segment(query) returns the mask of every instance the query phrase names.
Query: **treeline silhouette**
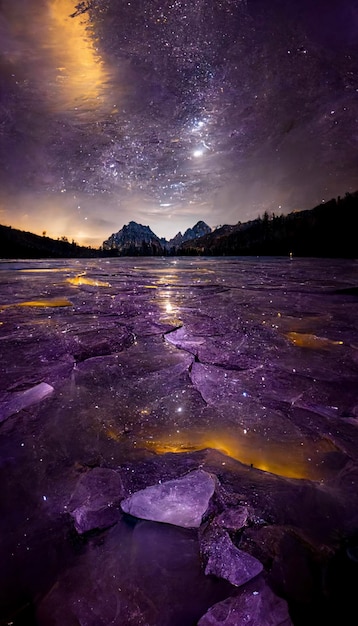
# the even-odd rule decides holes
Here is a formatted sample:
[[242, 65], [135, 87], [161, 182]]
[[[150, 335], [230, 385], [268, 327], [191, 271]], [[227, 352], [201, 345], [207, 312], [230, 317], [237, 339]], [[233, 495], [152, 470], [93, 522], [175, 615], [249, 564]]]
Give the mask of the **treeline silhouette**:
[[22, 259], [26, 258], [30, 259], [41, 258], [63, 258], [88, 257], [99, 256], [99, 251], [86, 247], [80, 246], [74, 241], [70, 242], [64, 237], [58, 240], [51, 239], [45, 235], [41, 236], [28, 232], [15, 229], [10, 226], [6, 226], [0, 225], [0, 257], [8, 259]]
[[138, 240], [136, 244], [130, 244], [121, 250], [118, 250], [115, 246], [110, 249], [105, 249], [98, 251], [101, 256], [108, 257], [131, 257], [154, 256], [166, 256], [167, 253], [163, 247], [153, 244], [147, 242], [143, 240]]
[[358, 191], [321, 204], [310, 210], [304, 210], [278, 216], [265, 212], [263, 216], [249, 222], [229, 227], [224, 226], [203, 237], [184, 244], [178, 249], [177, 254], [182, 255], [229, 256], [257, 255], [264, 256], [286, 256], [290, 254], [298, 256], [341, 258], [358, 258]]
[[136, 245], [130, 245], [123, 250], [119, 251], [114, 248], [110, 250], [104, 250], [101, 254], [101, 256], [112, 257], [130, 257], [153, 256], [166, 256], [167, 252], [163, 248], [159, 248], [144, 241], [138, 246]]

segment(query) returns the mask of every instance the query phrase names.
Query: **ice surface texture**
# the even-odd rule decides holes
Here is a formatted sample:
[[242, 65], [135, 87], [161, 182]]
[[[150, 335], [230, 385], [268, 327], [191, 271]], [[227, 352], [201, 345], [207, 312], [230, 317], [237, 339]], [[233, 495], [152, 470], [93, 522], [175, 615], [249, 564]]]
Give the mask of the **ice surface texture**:
[[[356, 563], [348, 555], [355, 554], [358, 501], [358, 388], [357, 261], [313, 259], [229, 259], [124, 258], [89, 260], [0, 262], [0, 405], [2, 412], [0, 439], [1, 505], [0, 528], [0, 611], [4, 621], [39, 625], [130, 626], [192, 626], [214, 605], [233, 596], [209, 614], [218, 621], [252, 613], [255, 626], [269, 619], [271, 600], [257, 584], [261, 578], [289, 604], [299, 626], [318, 614], [326, 624], [333, 615], [337, 623], [349, 603], [355, 616]], [[175, 512], [160, 524], [124, 514], [119, 502], [148, 488], [152, 496], [144, 505], [164, 516], [173, 505]], [[255, 578], [240, 585], [238, 561], [242, 552], [254, 560], [244, 566]], [[163, 492], [172, 480], [176, 487], [175, 496]], [[269, 624], [286, 623], [279, 611]], [[181, 490], [181, 480], [195, 480], [195, 485]]]

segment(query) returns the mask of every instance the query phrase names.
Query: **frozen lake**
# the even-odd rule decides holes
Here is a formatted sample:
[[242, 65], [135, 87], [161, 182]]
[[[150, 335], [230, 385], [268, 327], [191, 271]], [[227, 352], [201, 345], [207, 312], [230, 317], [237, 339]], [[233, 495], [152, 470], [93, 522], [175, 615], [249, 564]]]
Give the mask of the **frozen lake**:
[[[86, 626], [143, 624], [151, 626], [193, 626], [210, 605], [228, 595], [227, 586], [201, 573], [194, 532], [148, 522], [130, 523], [124, 518], [117, 526], [88, 542], [73, 531], [67, 507], [79, 476], [89, 468], [104, 467], [136, 475], [136, 470], [165, 453], [190, 454], [209, 448], [221, 452], [222, 471], [235, 472], [232, 458], [247, 466], [291, 481], [309, 479], [321, 489], [333, 482], [340, 471], [357, 456], [358, 392], [358, 262], [349, 260], [261, 258], [124, 258], [114, 259], [0, 262], [0, 377], [1, 555], [2, 567], [0, 604], [6, 624], [82, 624]], [[110, 621], [90, 620], [49, 621], [46, 596], [57, 581], [78, 575], [78, 589], [71, 587], [71, 603], [87, 596], [83, 572], [97, 571], [98, 581], [108, 567], [124, 591], [127, 606], [136, 605], [143, 621], [121, 615], [116, 596], [118, 585], [111, 589], [109, 602], [116, 606]], [[97, 587], [99, 607], [102, 601], [108, 571]], [[120, 563], [112, 556], [116, 546], [122, 546]], [[188, 584], [184, 590], [178, 581], [184, 576]]]

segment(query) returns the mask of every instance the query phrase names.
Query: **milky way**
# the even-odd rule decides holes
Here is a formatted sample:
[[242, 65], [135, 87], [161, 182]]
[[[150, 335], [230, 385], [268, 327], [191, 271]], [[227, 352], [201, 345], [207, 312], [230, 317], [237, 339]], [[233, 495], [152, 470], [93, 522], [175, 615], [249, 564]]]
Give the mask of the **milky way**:
[[160, 235], [170, 235], [202, 218], [212, 226], [251, 219], [267, 210], [277, 213], [311, 207], [326, 199], [358, 188], [357, 116], [358, 112], [358, 9], [355, 1], [308, 2], [215, 0], [171, 1], [145, 0], [95, 0], [78, 4], [70, 0], [4, 0], [1, 25], [3, 54], [2, 69], [0, 175], [3, 200], [0, 222], [55, 229], [56, 224], [70, 235], [103, 239], [130, 219], [149, 224]]

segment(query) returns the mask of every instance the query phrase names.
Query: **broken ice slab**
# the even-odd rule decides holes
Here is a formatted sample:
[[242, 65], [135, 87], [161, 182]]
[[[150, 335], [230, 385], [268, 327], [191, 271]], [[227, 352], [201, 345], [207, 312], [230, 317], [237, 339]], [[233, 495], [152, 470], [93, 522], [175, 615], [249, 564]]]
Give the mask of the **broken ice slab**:
[[261, 577], [258, 581], [252, 582], [249, 586], [244, 588], [237, 596], [228, 598], [212, 606], [204, 616], [198, 621], [198, 626], [237, 626], [242, 623], [248, 626], [292, 626], [292, 622], [289, 615], [287, 602], [273, 593], [273, 592]]
[[90, 319], [86, 316], [82, 316], [86, 319], [81, 323], [77, 322], [72, 322], [67, 324], [63, 332], [64, 336], [63, 340], [67, 350], [73, 356], [77, 363], [84, 361], [90, 358], [108, 355], [124, 350], [134, 343], [134, 338], [133, 333], [126, 328], [115, 323], [112, 320], [104, 322], [97, 320]]
[[148, 487], [135, 493], [120, 504], [123, 511], [135, 517], [148, 520], [166, 523], [188, 528], [199, 527], [201, 523], [215, 489], [215, 478], [210, 474], [201, 470], [196, 470], [179, 479]]
[[236, 508], [229, 508], [225, 510], [217, 516], [215, 517], [214, 521], [215, 525], [221, 528], [231, 531], [235, 531], [242, 528], [246, 526], [249, 516], [249, 511], [247, 507], [238, 505]]
[[231, 540], [227, 532], [217, 528], [215, 525], [211, 525], [207, 531], [203, 533], [201, 549], [206, 562], [205, 571], [206, 576], [211, 574], [224, 579], [238, 587], [243, 585], [255, 577], [262, 572], [263, 566], [261, 562], [246, 552], [238, 549]]
[[165, 340], [169, 343], [196, 356], [201, 363], [213, 364], [240, 370], [258, 367], [259, 363], [257, 357], [248, 350], [248, 338], [241, 332], [229, 333], [223, 324], [219, 335], [211, 336], [213, 333], [212, 325], [213, 321], [208, 317], [205, 325], [201, 319], [200, 323], [192, 323], [165, 334]]
[[196, 356], [198, 355], [199, 346], [205, 343], [205, 337], [196, 336], [189, 334], [186, 328], [182, 327], [165, 335], [165, 340], [169, 343]]
[[113, 470], [104, 468], [96, 467], [85, 474], [80, 478], [71, 497], [68, 507], [75, 523], [75, 527], [78, 533], [81, 534], [94, 529], [101, 529], [106, 528], [116, 523], [120, 517], [121, 513], [119, 507], [120, 500], [124, 497], [123, 487], [120, 475]]
[[0, 423], [4, 421], [9, 417], [32, 405], [39, 403], [53, 393], [54, 389], [52, 386], [44, 382], [43, 382], [24, 391], [12, 393], [0, 404]]

